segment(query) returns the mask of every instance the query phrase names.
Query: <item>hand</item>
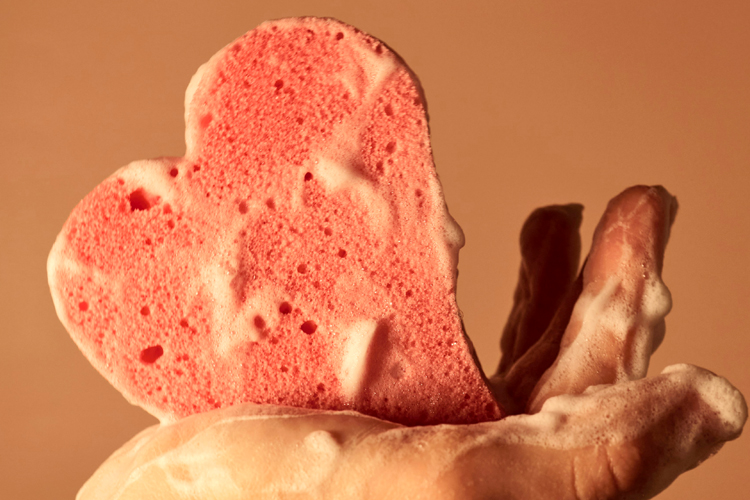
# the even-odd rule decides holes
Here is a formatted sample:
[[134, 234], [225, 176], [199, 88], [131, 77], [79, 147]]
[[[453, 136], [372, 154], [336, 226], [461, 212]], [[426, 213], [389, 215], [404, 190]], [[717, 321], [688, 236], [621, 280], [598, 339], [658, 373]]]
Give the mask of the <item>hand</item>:
[[685, 365], [668, 367], [658, 376], [645, 380], [649, 358], [664, 336], [664, 318], [672, 302], [660, 278], [665, 247], [677, 205], [664, 188], [633, 187], [612, 200], [596, 230], [591, 252], [578, 278], [580, 205], [545, 207], [532, 213], [521, 232], [522, 265], [514, 306], [502, 337], [503, 358], [491, 385], [511, 416], [496, 422], [463, 426], [447, 425], [409, 428], [351, 412], [324, 412], [272, 406], [243, 405], [189, 417], [173, 424], [148, 428], [112, 456], [82, 489], [78, 499], [258, 498], [437, 499], [580, 499], [651, 498], [681, 474], [715, 453], [725, 441], [738, 437], [748, 414], [743, 396], [725, 380], [703, 369]]

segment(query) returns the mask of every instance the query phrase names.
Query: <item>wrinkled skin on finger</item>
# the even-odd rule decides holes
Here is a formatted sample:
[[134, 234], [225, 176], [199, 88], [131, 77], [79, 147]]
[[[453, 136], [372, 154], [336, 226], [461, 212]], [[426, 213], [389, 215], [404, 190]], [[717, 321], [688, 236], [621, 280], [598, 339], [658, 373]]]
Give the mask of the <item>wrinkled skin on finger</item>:
[[491, 381], [492, 389], [513, 416], [483, 424], [406, 427], [351, 412], [322, 412], [264, 405], [243, 405], [201, 414], [144, 431], [106, 461], [79, 493], [79, 500], [178, 499], [336, 499], [648, 499], [667, 487], [675, 478], [717, 452], [724, 442], [739, 437], [748, 415], [743, 396], [728, 381], [706, 370], [686, 365], [669, 366], [660, 375], [645, 380], [649, 358], [664, 336], [664, 318], [672, 303], [661, 278], [664, 251], [677, 208], [676, 200], [662, 187], [635, 186], [614, 197], [596, 229], [592, 247], [581, 272], [576, 275], [580, 253], [580, 205], [545, 207], [534, 212], [524, 226], [521, 237], [522, 263], [512, 311], [501, 341], [504, 357]]

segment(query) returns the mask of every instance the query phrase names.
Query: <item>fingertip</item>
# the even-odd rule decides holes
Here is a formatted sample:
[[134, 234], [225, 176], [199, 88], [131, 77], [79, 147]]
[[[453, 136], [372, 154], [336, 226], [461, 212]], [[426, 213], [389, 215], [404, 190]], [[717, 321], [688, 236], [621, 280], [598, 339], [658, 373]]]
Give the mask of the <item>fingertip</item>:
[[572, 204], [560, 205], [555, 206], [555, 208], [565, 215], [568, 219], [574, 225], [576, 229], [579, 229], [582, 222], [583, 213], [584, 207], [582, 204], [574, 203], [570, 203]]
[[664, 212], [663, 216], [664, 230], [665, 236], [663, 245], [666, 245], [668, 239], [678, 211], [679, 205], [677, 198], [661, 185], [656, 185], [654, 186], [650, 186], [650, 193], [655, 199], [654, 203], [657, 210]]
[[648, 185], [637, 185], [627, 188], [608, 202], [607, 213], [614, 213], [623, 214], [628, 212], [637, 213], [636, 209], [646, 206], [659, 215], [670, 225], [674, 220], [679, 205], [675, 196], [670, 193], [667, 189], [660, 185], [646, 186]]
[[712, 410], [717, 419], [713, 430], [716, 439], [721, 442], [736, 439], [740, 435], [748, 417], [748, 406], [743, 394], [725, 378], [705, 369], [690, 364], [678, 364], [665, 367], [661, 375], [689, 383], [692, 385], [705, 404]]
[[668, 215], [668, 222], [670, 227], [673, 224], [677, 214], [679, 208], [679, 204], [677, 198], [661, 185], [650, 186], [659, 193], [658, 194], [662, 199], [664, 201], [664, 205], [667, 209]]
[[580, 239], [578, 233], [582, 220], [583, 205], [577, 204], [568, 204], [566, 205], [552, 205], [538, 208], [529, 215], [522, 228], [520, 238], [522, 253], [526, 257], [552, 246], [570, 246], [570, 240]]
[[571, 204], [553, 205], [536, 208], [529, 216], [525, 224], [533, 223], [538, 220], [548, 220], [554, 218], [568, 223], [577, 230], [580, 226], [584, 205], [577, 203], [569, 203]]
[[587, 265], [584, 269], [584, 276], [587, 284], [603, 282], [614, 275], [638, 283], [652, 276], [660, 278], [663, 266], [665, 249], [671, 232], [671, 226], [675, 218], [677, 207], [677, 200], [663, 186], [652, 186], [638, 185], [626, 189], [611, 200], [595, 231], [592, 246]]

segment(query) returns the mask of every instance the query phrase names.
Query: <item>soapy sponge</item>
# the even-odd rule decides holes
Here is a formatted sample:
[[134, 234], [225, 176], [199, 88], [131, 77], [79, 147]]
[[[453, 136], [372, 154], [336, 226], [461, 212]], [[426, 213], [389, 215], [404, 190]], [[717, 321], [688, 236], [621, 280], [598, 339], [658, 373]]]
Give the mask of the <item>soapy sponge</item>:
[[337, 410], [353, 410], [403, 424], [472, 423], [500, 418], [502, 414], [470, 352], [455, 300], [456, 264], [464, 236], [447, 211], [432, 159], [424, 97], [416, 79], [400, 58], [380, 41], [333, 19], [302, 18], [267, 22], [224, 48], [197, 71], [186, 95], [186, 156], [134, 162], [105, 180], [76, 207], [56, 241], [48, 262], [49, 280], [58, 315], [87, 358], [125, 396], [164, 421], [245, 402]]

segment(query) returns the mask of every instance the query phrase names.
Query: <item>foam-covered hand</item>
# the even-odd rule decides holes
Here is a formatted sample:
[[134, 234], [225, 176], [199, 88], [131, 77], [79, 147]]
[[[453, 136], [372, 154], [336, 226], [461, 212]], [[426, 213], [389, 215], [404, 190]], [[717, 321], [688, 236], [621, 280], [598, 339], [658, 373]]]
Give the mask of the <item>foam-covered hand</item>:
[[504, 357], [492, 384], [508, 410], [516, 414], [498, 421], [478, 424], [407, 427], [350, 412], [325, 412], [248, 404], [192, 416], [175, 423], [149, 428], [114, 454], [82, 489], [79, 499], [208, 498], [343, 498], [582, 499], [649, 498], [668, 486], [679, 474], [694, 467], [740, 433], [748, 414], [743, 396], [723, 378], [687, 364], [669, 367], [656, 377], [644, 379], [650, 356], [662, 339], [671, 298], [660, 279], [664, 250], [676, 209], [675, 199], [662, 188], [634, 187], [623, 192], [611, 202], [596, 231], [590, 254], [578, 279], [580, 205], [558, 206], [536, 210], [525, 224], [521, 238], [523, 260], [514, 307], [502, 341]]

